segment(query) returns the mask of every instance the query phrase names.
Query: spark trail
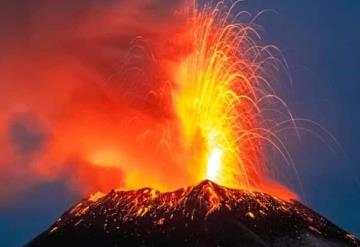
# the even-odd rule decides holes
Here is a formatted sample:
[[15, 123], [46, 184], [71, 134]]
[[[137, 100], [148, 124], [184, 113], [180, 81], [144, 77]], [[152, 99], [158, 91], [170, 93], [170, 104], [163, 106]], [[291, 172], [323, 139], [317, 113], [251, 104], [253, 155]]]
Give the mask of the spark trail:
[[[200, 7], [195, 5], [192, 18], [189, 25], [192, 39], [193, 51], [180, 64], [176, 77], [177, 87], [174, 94], [176, 111], [180, 120], [184, 136], [186, 148], [200, 150], [190, 165], [198, 170], [199, 179], [207, 178], [225, 186], [247, 189], [271, 190], [267, 177], [269, 171], [273, 169], [269, 163], [265, 153], [266, 146], [271, 146], [280, 153], [286, 164], [292, 165], [291, 158], [283, 142], [273, 129], [283, 120], [276, 114], [263, 114], [268, 111], [279, 112], [295, 127], [295, 122], [285, 102], [276, 95], [271, 83], [268, 79], [269, 69], [278, 70], [287, 66], [273, 54], [279, 51], [273, 46], [261, 46], [261, 35], [250, 25], [237, 22], [238, 17], [246, 12], [236, 12], [238, 1], [228, 7], [222, 0], [214, 7], [207, 5]], [[291, 192], [284, 189], [284, 193], [292, 197]]]

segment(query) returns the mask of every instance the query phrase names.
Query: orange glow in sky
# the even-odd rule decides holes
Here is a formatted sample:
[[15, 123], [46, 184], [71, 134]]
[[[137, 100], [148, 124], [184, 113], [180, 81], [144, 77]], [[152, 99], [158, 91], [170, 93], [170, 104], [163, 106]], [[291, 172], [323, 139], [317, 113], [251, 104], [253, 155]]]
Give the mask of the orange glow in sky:
[[[292, 119], [286, 105], [275, 93], [272, 87], [271, 69], [278, 70], [279, 61], [273, 51], [274, 47], [262, 45], [260, 35], [250, 24], [238, 22], [236, 8], [220, 2], [215, 6], [199, 6], [187, 3], [174, 5], [172, 10], [162, 14], [154, 13], [140, 0], [135, 0], [109, 9], [92, 9], [75, 23], [54, 18], [62, 29], [51, 34], [51, 20], [45, 21], [49, 13], [29, 24], [30, 33], [36, 33], [28, 47], [21, 43], [9, 42], [7, 50], [14, 51], [0, 68], [2, 78], [13, 83], [0, 84], [0, 90], [10, 93], [0, 99], [6, 109], [0, 122], [0, 132], [5, 132], [11, 117], [25, 112], [33, 116], [48, 133], [46, 145], [38, 154], [31, 157], [30, 164], [23, 172], [38, 179], [47, 180], [65, 178], [70, 187], [83, 193], [106, 192], [114, 188], [127, 189], [150, 187], [162, 190], [169, 190], [195, 184], [206, 178], [225, 186], [267, 192], [285, 198], [296, 197], [291, 191], [274, 181], [271, 175], [273, 170], [280, 171], [281, 167], [274, 166], [265, 151], [269, 145], [284, 158], [285, 165], [292, 165], [283, 141], [276, 134], [278, 124]], [[10, 148], [3, 151], [2, 156], [16, 162], [16, 156]], [[279, 112], [283, 118], [262, 114], [268, 111]], [[0, 167], [1, 171], [10, 171], [12, 167], [10, 161], [8, 166]]]

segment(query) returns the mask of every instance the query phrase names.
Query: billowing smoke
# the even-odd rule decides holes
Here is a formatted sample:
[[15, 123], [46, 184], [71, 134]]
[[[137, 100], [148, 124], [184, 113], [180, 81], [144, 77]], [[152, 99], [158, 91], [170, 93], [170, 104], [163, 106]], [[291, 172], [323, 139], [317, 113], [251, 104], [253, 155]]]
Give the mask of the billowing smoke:
[[131, 187], [136, 182], [137, 186], [170, 184], [174, 187], [185, 184], [189, 172], [181, 166], [181, 160], [173, 156], [178, 147], [176, 141], [168, 142], [177, 133], [176, 124], [172, 124], [173, 116], [169, 94], [171, 83], [167, 76], [173, 65], [173, 54], [184, 50], [184, 37], [178, 36], [184, 25], [181, 10], [183, 1], [153, 0], [81, 1], [7, 0], [0, 3], [0, 110], [0, 146], [0, 196], [7, 196], [11, 187], [18, 192], [34, 183], [59, 179], [65, 180], [74, 190], [86, 193], [120, 187]]

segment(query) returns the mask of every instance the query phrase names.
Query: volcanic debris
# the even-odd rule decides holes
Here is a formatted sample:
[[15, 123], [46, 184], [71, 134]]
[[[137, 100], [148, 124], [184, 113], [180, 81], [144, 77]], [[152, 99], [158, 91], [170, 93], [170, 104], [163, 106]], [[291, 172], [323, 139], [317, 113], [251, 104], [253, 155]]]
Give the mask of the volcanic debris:
[[228, 247], [247, 246], [251, 247], [278, 246], [360, 246], [360, 241], [354, 236], [346, 232], [312, 210], [295, 200], [285, 201], [261, 192], [254, 192], [227, 188], [206, 180], [195, 186], [182, 188], [173, 192], [162, 193], [156, 190], [149, 188], [127, 191], [118, 191], [114, 190], [107, 194], [97, 193], [81, 201], [62, 215], [50, 228], [26, 245], [30, 247], [43, 246], [73, 246], [74, 244], [84, 246], [117, 246], [150, 247]]

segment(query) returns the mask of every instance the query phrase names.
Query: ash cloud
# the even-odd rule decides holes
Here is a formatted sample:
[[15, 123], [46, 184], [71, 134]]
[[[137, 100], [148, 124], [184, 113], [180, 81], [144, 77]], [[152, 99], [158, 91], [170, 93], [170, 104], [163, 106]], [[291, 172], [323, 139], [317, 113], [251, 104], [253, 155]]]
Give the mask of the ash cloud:
[[9, 128], [8, 128], [11, 145], [15, 148], [15, 152], [17, 156], [25, 158], [29, 158], [39, 152], [43, 152], [46, 147], [48, 137], [43, 127], [39, 125], [39, 124], [34, 118], [29, 115], [21, 115], [19, 116], [15, 116], [10, 122]]
[[[155, 170], [149, 165], [138, 164], [172, 163], [174, 158], [159, 140], [165, 135], [164, 131], [172, 120], [171, 114], [166, 107], [170, 103], [164, 92], [169, 89], [163, 85], [167, 75], [161, 68], [171, 66], [169, 52], [159, 48], [173, 46], [171, 52], [176, 51], [176, 45], [167, 39], [180, 29], [184, 20], [183, 16], [174, 13], [183, 6], [184, 1], [149, 0], [145, 1], [109, 0], [52, 1], [40, 0], [31, 1], [19, 0], [0, 1], [0, 92], [0, 142], [1, 148], [0, 175], [0, 187], [11, 181], [12, 190], [19, 191], [34, 183], [65, 179], [74, 190], [86, 193], [98, 189], [105, 191], [124, 184], [124, 172], [137, 171], [150, 172]], [[122, 150], [124, 154], [117, 158], [118, 163], [105, 165], [97, 164], [101, 152], [109, 152], [108, 148], [115, 152]], [[160, 171], [171, 172], [167, 165], [159, 167]], [[164, 173], [153, 176], [167, 177]], [[133, 68], [136, 72], [128, 74]]]

